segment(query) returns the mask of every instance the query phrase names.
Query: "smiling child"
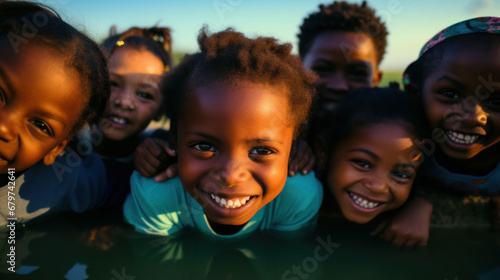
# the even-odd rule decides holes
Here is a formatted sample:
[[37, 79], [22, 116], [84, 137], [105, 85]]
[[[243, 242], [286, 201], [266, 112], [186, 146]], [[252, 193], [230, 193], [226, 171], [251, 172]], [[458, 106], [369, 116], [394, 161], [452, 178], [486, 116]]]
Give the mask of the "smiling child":
[[131, 179], [132, 194], [128, 198], [124, 207], [125, 217], [137, 230], [154, 234], [173, 235], [185, 228], [195, 228], [210, 236], [222, 238], [248, 235], [258, 229], [292, 232], [302, 230], [313, 224], [322, 199], [321, 186], [312, 173], [287, 179], [287, 166], [292, 142], [302, 124], [306, 122], [313, 94], [311, 83], [313, 77], [305, 72], [298, 57], [290, 54], [291, 46], [287, 44], [280, 45], [272, 38], [247, 39], [243, 34], [228, 30], [210, 35], [203, 29], [198, 38], [201, 52], [191, 55], [165, 79], [163, 90], [167, 97], [167, 113], [171, 119], [173, 140], [178, 155], [179, 177], [160, 183], [134, 173]]

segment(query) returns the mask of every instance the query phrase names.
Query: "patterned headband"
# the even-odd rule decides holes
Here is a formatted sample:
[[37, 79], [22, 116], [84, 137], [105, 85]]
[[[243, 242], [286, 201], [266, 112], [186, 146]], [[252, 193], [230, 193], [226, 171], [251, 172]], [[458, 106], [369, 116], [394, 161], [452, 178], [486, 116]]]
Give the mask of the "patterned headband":
[[460, 35], [470, 34], [477, 33], [487, 33], [496, 34], [500, 35], [500, 17], [479, 17], [459, 22], [454, 24], [446, 28], [438, 33], [429, 40], [423, 47], [420, 52], [419, 58], [426, 52], [433, 47], [442, 42], [450, 38]]
[[[460, 22], [454, 24], [444, 29], [438, 33], [429, 40], [422, 48], [419, 55], [419, 58], [430, 49], [442, 42], [455, 36], [478, 33], [485, 33], [496, 34], [500, 35], [500, 17], [479, 17], [470, 19]], [[410, 82], [410, 77], [407, 72], [408, 68], [403, 75], [403, 84], [407, 86]]]

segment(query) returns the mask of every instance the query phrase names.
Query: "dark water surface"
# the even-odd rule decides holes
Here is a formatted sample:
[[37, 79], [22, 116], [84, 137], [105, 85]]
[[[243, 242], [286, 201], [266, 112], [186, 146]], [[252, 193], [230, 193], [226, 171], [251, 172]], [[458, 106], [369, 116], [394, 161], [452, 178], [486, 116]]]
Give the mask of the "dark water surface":
[[123, 223], [121, 213], [116, 211], [111, 213], [87, 215], [63, 215], [18, 227], [15, 232], [15, 273], [9, 271], [8, 255], [11, 245], [7, 244], [8, 233], [0, 233], [1, 249], [0, 279], [67, 279], [71, 280], [90, 279], [125, 280], [154, 279], [274, 279], [302, 280], [307, 279], [424, 279], [460, 280], [465, 279], [500, 280], [500, 234], [492, 232], [488, 227], [432, 228], [428, 247], [420, 249], [399, 249], [368, 235], [369, 227], [356, 225], [335, 219], [321, 218], [315, 232], [301, 240], [284, 240], [258, 234], [243, 241], [227, 243], [215, 243], [190, 232], [176, 239], [139, 234]]

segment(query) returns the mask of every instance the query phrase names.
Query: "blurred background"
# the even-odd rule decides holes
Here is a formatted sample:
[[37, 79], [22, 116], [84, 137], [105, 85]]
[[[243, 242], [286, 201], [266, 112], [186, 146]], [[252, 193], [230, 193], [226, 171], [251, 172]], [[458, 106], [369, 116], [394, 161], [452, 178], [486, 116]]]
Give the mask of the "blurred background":
[[[115, 24], [119, 33], [133, 26], [146, 27], [157, 25], [170, 27], [172, 31], [173, 48], [177, 62], [186, 53], [197, 51], [196, 36], [203, 24], [207, 24], [211, 31], [219, 31], [228, 27], [233, 27], [237, 30], [251, 36], [256, 35], [272, 36], [284, 42], [292, 43], [296, 52], [297, 34], [304, 17], [317, 10], [320, 4], [333, 2], [334, 1], [302, 0], [189, 0], [182, 1], [160, 0], [137, 1], [133, 0], [37, 0], [52, 7], [67, 21], [88, 35], [99, 43], [108, 36], [110, 27]], [[429, 38], [442, 29], [456, 22], [479, 16], [500, 16], [500, 0], [371, 0], [366, 3], [375, 9], [388, 27], [389, 32], [387, 53], [380, 67], [384, 72], [384, 85], [389, 80], [400, 80], [401, 73], [407, 65], [417, 58], [420, 49]], [[360, 3], [363, 1], [357, 0], [350, 3]]]

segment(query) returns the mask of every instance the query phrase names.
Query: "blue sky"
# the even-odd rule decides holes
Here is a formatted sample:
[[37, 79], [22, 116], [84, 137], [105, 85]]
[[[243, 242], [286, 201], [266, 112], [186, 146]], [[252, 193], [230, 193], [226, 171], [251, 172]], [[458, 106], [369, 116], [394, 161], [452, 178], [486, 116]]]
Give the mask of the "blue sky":
[[[66, 20], [89, 35], [98, 42], [107, 36], [109, 27], [115, 23], [118, 27], [118, 31], [123, 31], [132, 26], [146, 27], [158, 24], [172, 28], [173, 46], [174, 50], [192, 52], [197, 50], [196, 36], [203, 24], [207, 24], [212, 31], [218, 31], [230, 26], [250, 36], [257, 35], [273, 36], [284, 42], [291, 42], [296, 48], [298, 29], [304, 17], [318, 9], [320, 3], [331, 3], [331, 1], [305, 0], [300, 1], [296, 0], [187, 0], [183, 1], [163, 0], [142, 1], [128, 0], [37, 0], [54, 8]], [[421, 47], [430, 37], [450, 24], [473, 17], [493, 15], [500, 16], [500, 0], [371, 0], [367, 3], [376, 10], [386, 23], [390, 32], [387, 53], [381, 66], [382, 70], [401, 70], [416, 58]], [[348, 2], [361, 3], [361, 0]]]

